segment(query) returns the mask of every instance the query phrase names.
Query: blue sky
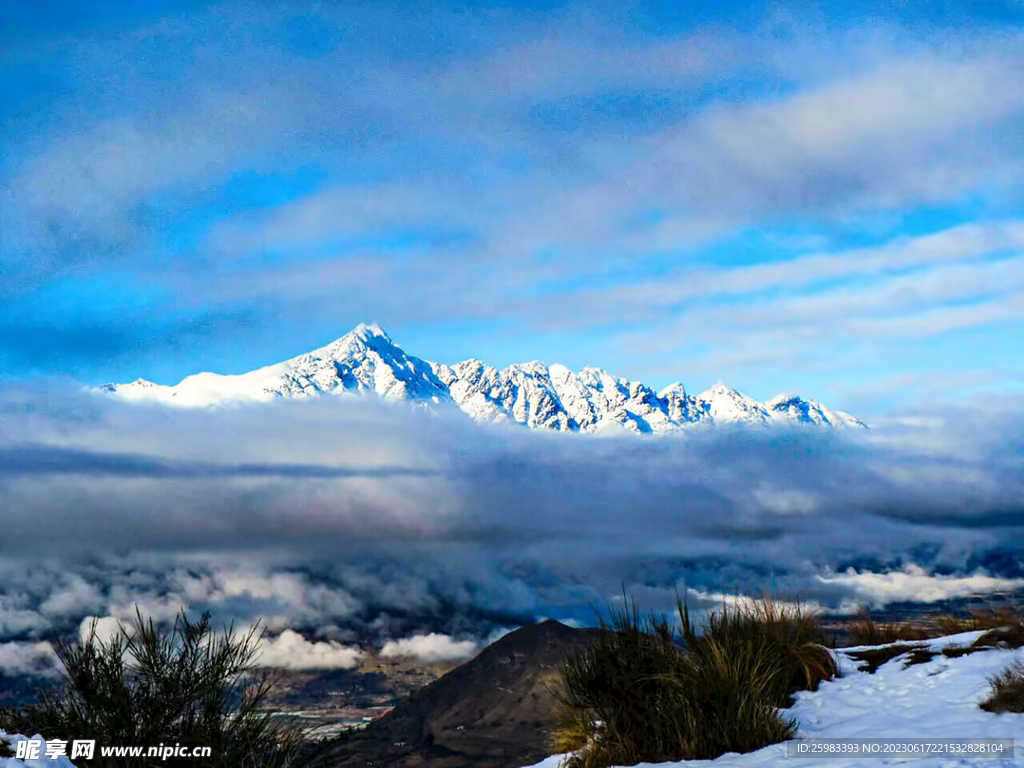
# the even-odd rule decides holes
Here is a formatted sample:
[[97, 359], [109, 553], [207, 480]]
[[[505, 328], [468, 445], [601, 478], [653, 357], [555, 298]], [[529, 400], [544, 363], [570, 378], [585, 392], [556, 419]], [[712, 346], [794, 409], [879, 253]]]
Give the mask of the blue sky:
[[26, 3], [0, 10], [0, 378], [58, 377], [93, 383], [143, 377], [170, 384], [195, 371], [241, 372], [327, 343], [361, 321], [378, 321], [412, 354], [448, 362], [476, 355], [497, 366], [537, 358], [577, 368], [594, 364], [659, 386], [678, 379], [696, 391], [721, 379], [760, 399], [790, 388], [860, 414], [909, 406], [922, 397], [1019, 394], [1024, 380], [1024, 173], [1024, 8], [1020, 3], [788, 4], [566, 3], [338, 3], [299, 12], [294, 4], [150, 2]]

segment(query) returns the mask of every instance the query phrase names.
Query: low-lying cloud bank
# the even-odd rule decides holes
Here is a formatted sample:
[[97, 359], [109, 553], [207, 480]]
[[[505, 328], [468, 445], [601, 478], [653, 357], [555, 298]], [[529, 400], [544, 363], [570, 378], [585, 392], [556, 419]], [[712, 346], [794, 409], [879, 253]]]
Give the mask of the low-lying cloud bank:
[[261, 618], [270, 632], [265, 658], [338, 668], [357, 663], [359, 642], [430, 659], [465, 651], [494, 630], [546, 616], [592, 621], [591, 602], [602, 604], [624, 587], [648, 608], [667, 608], [678, 587], [693, 597], [770, 588], [833, 609], [855, 604], [937, 600], [1023, 587], [1024, 414], [964, 408], [881, 425], [867, 433], [700, 430], [665, 438], [589, 437], [474, 425], [460, 413], [434, 412], [357, 397], [202, 411], [164, 410], [56, 388], [15, 389], [0, 389], [0, 643], [0, 669], [31, 667], [33, 644], [77, 631], [84, 616], [130, 620], [135, 609], [171, 621], [180, 608], [211, 611], [217, 621], [245, 623]]
[[880, 607], [896, 602], [918, 602], [927, 603], [986, 594], [1024, 590], [1024, 578], [1007, 578], [995, 576], [979, 571], [969, 574], [930, 574], [920, 565], [908, 564], [899, 569], [881, 573], [866, 571], [861, 572], [851, 567], [842, 573], [817, 576], [822, 584], [849, 587], [857, 600], [866, 605]]
[[364, 653], [357, 648], [346, 647], [335, 641], [319, 641], [311, 642], [295, 631], [286, 628], [278, 637], [264, 638], [262, 643], [258, 663], [262, 666], [291, 669], [351, 669], [357, 667]]
[[466, 640], [458, 641], [447, 635], [436, 633], [415, 635], [411, 637], [388, 641], [381, 650], [381, 656], [386, 658], [399, 657], [411, 657], [428, 662], [459, 660], [472, 656], [478, 649], [478, 644], [472, 640]]

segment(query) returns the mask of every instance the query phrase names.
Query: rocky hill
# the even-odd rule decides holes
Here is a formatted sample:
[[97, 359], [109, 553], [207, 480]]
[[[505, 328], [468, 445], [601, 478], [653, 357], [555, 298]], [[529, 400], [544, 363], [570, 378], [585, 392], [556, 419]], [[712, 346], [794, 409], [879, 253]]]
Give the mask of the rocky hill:
[[365, 729], [323, 746], [316, 763], [340, 768], [372, 765], [405, 768], [428, 766], [435, 768], [495, 768], [530, 765], [551, 753], [547, 743], [553, 699], [547, 688], [567, 650], [589, 643], [600, 630], [572, 628], [553, 620], [520, 628], [498, 640], [475, 657], [418, 691]]

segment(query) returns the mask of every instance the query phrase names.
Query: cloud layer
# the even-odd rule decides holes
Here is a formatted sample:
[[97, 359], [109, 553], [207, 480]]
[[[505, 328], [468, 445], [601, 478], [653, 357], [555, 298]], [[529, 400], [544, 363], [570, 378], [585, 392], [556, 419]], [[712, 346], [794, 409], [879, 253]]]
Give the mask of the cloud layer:
[[[863, 435], [835, 435], [807, 429], [790, 432], [703, 430], [664, 439], [541, 434], [514, 427], [480, 427], [456, 411], [437, 413], [355, 397], [202, 411], [167, 411], [58, 388], [31, 392], [3, 389], [0, 502], [7, 551], [0, 563], [0, 641], [30, 643], [21, 650], [5, 646], [5, 665], [16, 670], [35, 663], [38, 643], [59, 634], [76, 635], [84, 616], [130, 621], [136, 607], [169, 622], [182, 607], [243, 625], [260, 618], [271, 633], [265, 659], [293, 665], [344, 668], [357, 663], [360, 642], [426, 659], [455, 658], [496, 630], [546, 616], [592, 621], [591, 604], [601, 605], [624, 586], [647, 606], [668, 609], [677, 588], [692, 597], [772, 589], [834, 610], [856, 603], [931, 602], [978, 593], [1019, 589], [1024, 582], [1020, 498], [1024, 497], [1024, 470], [1019, 459], [1024, 420], [1018, 412], [969, 407], [881, 425]], [[167, 472], [185, 460], [203, 471]]]

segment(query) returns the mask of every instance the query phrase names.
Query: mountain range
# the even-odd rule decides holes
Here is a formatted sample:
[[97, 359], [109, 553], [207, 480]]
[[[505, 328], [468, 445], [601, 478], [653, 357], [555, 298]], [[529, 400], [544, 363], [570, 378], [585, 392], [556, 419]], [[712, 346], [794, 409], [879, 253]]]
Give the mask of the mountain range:
[[561, 365], [549, 365], [535, 361], [498, 369], [472, 358], [452, 365], [431, 362], [409, 355], [376, 324], [362, 324], [333, 343], [291, 359], [239, 375], [197, 373], [170, 387], [141, 379], [125, 384], [108, 384], [97, 389], [126, 399], [192, 407], [349, 393], [373, 393], [388, 400], [436, 404], [452, 403], [478, 422], [513, 422], [534, 428], [574, 432], [592, 432], [618, 428], [638, 433], [662, 433], [700, 425], [740, 423], [756, 425], [797, 424], [861, 429], [867, 426], [855, 417], [794, 394], [784, 393], [763, 404], [721, 383], [695, 396], [677, 382], [657, 391], [640, 382], [619, 378], [599, 368], [586, 368], [576, 373]]

